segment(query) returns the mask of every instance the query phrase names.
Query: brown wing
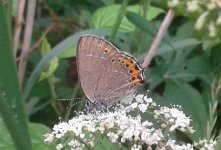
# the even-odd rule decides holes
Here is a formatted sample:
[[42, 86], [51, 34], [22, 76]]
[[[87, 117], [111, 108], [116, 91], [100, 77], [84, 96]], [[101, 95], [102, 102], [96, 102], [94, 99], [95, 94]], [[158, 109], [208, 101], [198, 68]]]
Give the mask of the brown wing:
[[86, 35], [80, 37], [77, 46], [77, 58], [78, 74], [81, 84], [81, 86], [86, 96], [91, 102], [95, 102], [97, 99], [96, 94], [97, 84], [101, 75], [101, 73], [106, 65], [107, 61], [107, 57], [111, 57], [113, 55], [118, 52], [116, 48], [102, 39], [95, 36]]

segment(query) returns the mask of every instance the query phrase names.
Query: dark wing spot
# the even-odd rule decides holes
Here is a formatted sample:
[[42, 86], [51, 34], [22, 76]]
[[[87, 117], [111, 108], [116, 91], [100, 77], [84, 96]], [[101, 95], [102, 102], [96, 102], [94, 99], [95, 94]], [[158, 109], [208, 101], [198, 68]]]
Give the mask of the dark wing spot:
[[131, 77], [132, 82], [134, 79], [135, 81], [135, 77]]

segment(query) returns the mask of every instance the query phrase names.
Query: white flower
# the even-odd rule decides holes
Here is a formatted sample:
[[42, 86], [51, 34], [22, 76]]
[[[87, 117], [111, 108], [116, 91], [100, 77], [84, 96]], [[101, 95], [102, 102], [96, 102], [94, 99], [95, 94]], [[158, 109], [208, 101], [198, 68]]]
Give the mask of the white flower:
[[216, 22], [217, 25], [221, 25], [221, 14], [220, 13], [217, 19]]
[[145, 104], [139, 104], [138, 106], [140, 111], [143, 113], [147, 110], [147, 105]]
[[213, 22], [210, 22], [209, 25], [209, 36], [211, 37], [215, 37], [216, 35], [216, 31], [217, 33], [215, 25]]
[[148, 98], [146, 94], [143, 98], [146, 103], [152, 103], [153, 102], [152, 98]]
[[53, 134], [48, 134], [48, 133], [44, 135], [45, 139], [44, 138], [44, 142], [48, 144], [51, 143], [52, 143], [52, 142], [54, 138]]
[[206, 19], [206, 18], [208, 15], [208, 11], [205, 11], [197, 20], [195, 24], [195, 29], [197, 30], [201, 30], [203, 27], [205, 23]]
[[139, 103], [143, 103], [143, 101], [144, 95], [140, 94], [139, 94], [135, 96], [136, 101]]
[[169, 0], [167, 3], [168, 6], [173, 8], [174, 7], [178, 6], [179, 4], [179, 0]]
[[[91, 113], [79, 112], [78, 116], [74, 117], [67, 122], [62, 122], [58, 124], [53, 127], [53, 131], [45, 136], [45, 142], [50, 143], [54, 140], [64, 138], [64, 136], [72, 135], [72, 138], [68, 144], [73, 149], [82, 149], [85, 145], [93, 148], [101, 134], [111, 141], [112, 143], [116, 143], [120, 144], [130, 140], [133, 143], [140, 143], [141, 145], [134, 145], [130, 149], [140, 149], [142, 144], [146, 143], [150, 147], [154, 144], [158, 145], [161, 142], [165, 140], [162, 132], [161, 128], [153, 128], [155, 127], [159, 127], [160, 124], [165, 124], [165, 128], [169, 128], [172, 133], [176, 128], [186, 130], [184, 129], [189, 128], [190, 120], [180, 109], [179, 111], [180, 107], [175, 107], [170, 108], [157, 106], [151, 99], [147, 98], [147, 96], [140, 95], [134, 98], [134, 102], [128, 106], [124, 106], [120, 104], [113, 108], [114, 111], [106, 110], [108, 111], [99, 111]], [[159, 125], [157, 126], [153, 123], [147, 120], [143, 120], [141, 117], [144, 113], [149, 113], [154, 116], [156, 121]], [[129, 114], [133, 111], [133, 116]], [[59, 144], [57, 148], [61, 147]]]
[[200, 7], [199, 6], [199, 2], [196, 0], [191, 1], [187, 2], [186, 6], [187, 4], [187, 11], [192, 12], [193, 12], [197, 11]]
[[134, 109], [137, 108], [138, 104], [139, 103], [134, 102], [136, 103], [133, 103], [129, 106]]
[[116, 134], [112, 132], [108, 133], [107, 135], [110, 139], [112, 143], [116, 143], [119, 136]]
[[161, 115], [165, 117], [165, 121], [166, 119], [170, 125], [171, 126], [169, 130], [172, 132], [173, 131], [178, 128], [179, 129], [183, 130], [185, 131], [190, 125], [190, 121], [191, 121], [188, 116], [187, 118], [184, 113], [176, 108], [176, 107], [171, 108], [165, 107], [161, 107], [159, 111], [160, 112], [156, 111], [155, 110], [155, 115], [156, 113]]
[[140, 150], [142, 148], [141, 145], [134, 144], [131, 148], [131, 150]]
[[63, 145], [61, 144], [57, 144], [56, 146], [56, 150], [61, 150], [63, 147]]
[[215, 149], [217, 142], [216, 140], [209, 140], [203, 139], [205, 140], [199, 140], [198, 144], [196, 141], [194, 144], [194, 146], [200, 149], [204, 149], [203, 148], [207, 150], [215, 150]]
[[169, 139], [166, 144], [166, 148], [167, 147], [173, 150], [193, 150], [193, 145], [189, 144], [190, 143], [180, 145], [175, 143], [175, 140], [173, 140]]

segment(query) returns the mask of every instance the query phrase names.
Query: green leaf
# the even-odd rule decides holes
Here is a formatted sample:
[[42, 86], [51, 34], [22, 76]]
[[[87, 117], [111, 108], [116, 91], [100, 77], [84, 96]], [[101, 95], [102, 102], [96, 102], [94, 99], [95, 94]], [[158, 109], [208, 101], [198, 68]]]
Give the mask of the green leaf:
[[[206, 81], [208, 79], [204, 76], [207, 75], [211, 74], [212, 70], [212, 65], [210, 64], [208, 59], [202, 56], [197, 56], [187, 60], [185, 58], [184, 60], [180, 62], [176, 61], [172, 62], [176, 65], [173, 66], [172, 64], [171, 66], [167, 71], [167, 78], [175, 79], [177, 78], [184, 79], [188, 81], [189, 80], [194, 79], [198, 77]], [[177, 59], [181, 60], [181, 58], [179, 58]], [[184, 57], [183, 54], [182, 57]]]
[[[91, 23], [93, 28], [101, 28], [112, 29], [116, 21], [117, 17], [120, 7], [120, 5], [110, 5], [112, 6], [108, 6], [98, 9], [92, 16], [92, 23]], [[121, 23], [118, 31], [125, 32], [133, 32], [135, 28], [135, 26], [125, 17], [124, 17]], [[153, 19], [160, 14], [164, 12], [162, 9], [155, 7], [149, 7], [148, 9], [147, 16], [146, 20], [151, 20]], [[142, 8], [141, 7], [140, 5], [132, 5], [127, 7], [127, 11], [130, 11], [138, 14], [140, 13]]]
[[[31, 150], [31, 144], [29, 135], [28, 131], [27, 120], [24, 109], [24, 102], [21, 94], [20, 87], [17, 75], [17, 71], [16, 66], [12, 52], [11, 35], [8, 23], [9, 20], [6, 19], [6, 15], [4, 6], [3, 1], [0, 1], [0, 37], [0, 48], [1, 46], [0, 55], [0, 109], [0, 113], [9, 132], [15, 144], [17, 149], [27, 150]], [[1, 133], [2, 136], [6, 136], [5, 135]]]
[[[38, 150], [42, 149], [47, 150], [53, 150], [55, 149], [55, 145], [51, 144], [50, 145], [46, 145], [44, 142], [44, 135], [49, 132], [50, 132], [50, 129], [42, 124], [30, 123], [29, 126], [29, 132], [31, 136], [31, 141], [33, 148], [33, 149]], [[5, 150], [15, 150], [16, 148], [8, 132], [8, 131], [5, 126], [2, 119], [0, 117], [0, 127], [1, 135], [5, 135], [4, 136], [0, 136], [0, 149]]]
[[[40, 81], [41, 81], [51, 76], [56, 70], [58, 66], [59, 59], [57, 58], [53, 58], [55, 59], [52, 59], [49, 66], [47, 70], [41, 73], [39, 80]], [[45, 36], [43, 36], [43, 38], [41, 46], [41, 54], [44, 56], [50, 52], [51, 48], [51, 47], [47, 40]]]
[[196, 46], [202, 43], [202, 42], [195, 40], [196, 39], [186, 38], [188, 39], [183, 39], [178, 41], [172, 42], [171, 42], [170, 46], [167, 44], [165, 44], [159, 47], [155, 54], [154, 54], [155, 56], [160, 55], [164, 55], [166, 53], [176, 50], [183, 50], [181, 49], [189, 46]]
[[142, 30], [146, 32], [155, 37], [157, 32], [158, 31], [154, 25], [155, 24], [153, 24], [138, 14], [130, 11], [127, 11], [126, 14], [127, 19], [137, 27]]
[[72, 45], [65, 50], [64, 51], [64, 52], [59, 55], [59, 58], [62, 59], [68, 58], [76, 56], [76, 45], [72, 46]]
[[51, 49], [51, 47], [47, 40], [45, 36], [43, 36], [41, 46], [41, 53], [44, 57], [47, 53], [48, 54]]
[[55, 149], [55, 145], [53, 144], [48, 145], [44, 143], [44, 135], [50, 132], [50, 129], [44, 125], [35, 123], [30, 123], [29, 126], [29, 131], [31, 136], [32, 146], [33, 144], [33, 149], [40, 150], [40, 149], [49, 150], [53, 150]]
[[39, 80], [40, 81], [41, 81], [51, 76], [52, 74], [53, 76], [53, 74], [56, 70], [58, 66], [59, 62], [59, 59], [57, 58], [53, 58], [55, 59], [51, 59], [53, 60], [51, 61], [49, 66], [47, 70], [47, 71], [41, 73]]

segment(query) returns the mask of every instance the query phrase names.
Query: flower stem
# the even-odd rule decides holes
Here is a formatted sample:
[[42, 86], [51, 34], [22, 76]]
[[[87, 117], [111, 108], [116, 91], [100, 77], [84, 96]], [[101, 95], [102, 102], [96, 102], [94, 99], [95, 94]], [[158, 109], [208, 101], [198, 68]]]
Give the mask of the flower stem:
[[54, 82], [55, 78], [52, 74], [52, 76], [48, 78], [49, 86], [50, 88], [51, 98], [50, 102], [51, 100], [51, 105], [54, 110], [59, 117], [62, 117], [57, 106], [57, 95], [55, 89], [55, 80]]
[[167, 31], [168, 28], [172, 21], [174, 17], [174, 13], [171, 11], [173, 10], [169, 10], [166, 15], [166, 16], [163, 21], [163, 23], [162, 23], [158, 32], [149, 50], [144, 60], [143, 65], [142, 63], [143, 68], [147, 69], [150, 62], [160, 43], [164, 35]]

